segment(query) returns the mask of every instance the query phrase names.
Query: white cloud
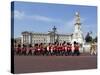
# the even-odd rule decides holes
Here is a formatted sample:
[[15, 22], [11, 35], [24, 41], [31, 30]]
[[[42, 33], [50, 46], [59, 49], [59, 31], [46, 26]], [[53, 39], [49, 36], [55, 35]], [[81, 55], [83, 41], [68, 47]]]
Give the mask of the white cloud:
[[14, 13], [14, 18], [19, 19], [23, 19], [25, 17], [25, 13], [21, 11], [15, 10]]
[[44, 16], [36, 15], [32, 15], [34, 16], [27, 16], [30, 18], [34, 20], [38, 20], [42, 21], [53, 22], [54, 20], [55, 19]]
[[48, 22], [63, 22], [59, 19], [56, 19], [42, 15], [34, 14], [36, 15], [29, 15], [24, 13], [26, 12], [15, 10], [14, 13], [14, 18], [20, 20], [28, 19], [35, 20], [43, 21]]

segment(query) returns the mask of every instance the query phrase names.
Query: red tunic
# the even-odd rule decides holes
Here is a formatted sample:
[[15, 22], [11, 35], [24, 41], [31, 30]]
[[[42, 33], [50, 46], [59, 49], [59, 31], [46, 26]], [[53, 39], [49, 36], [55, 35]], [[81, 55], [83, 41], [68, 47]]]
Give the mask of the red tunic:
[[22, 48], [22, 51], [26, 51], [26, 48]]
[[60, 51], [60, 46], [58, 46], [58, 50]]
[[62, 50], [65, 51], [65, 46], [64, 47], [63, 45]]
[[59, 47], [55, 46], [55, 50], [58, 50], [58, 48]]
[[79, 50], [79, 46], [73, 46], [75, 47], [74, 50]]
[[38, 51], [38, 47], [35, 47], [35, 51]]
[[51, 50], [51, 46], [49, 46], [49, 50]]
[[72, 50], [72, 48], [73, 47], [69, 46], [68, 45], [67, 50]]
[[38, 51], [42, 50], [40, 49], [42, 48], [38, 47]]
[[59, 46], [57, 46], [57, 52], [59, 50]]
[[67, 46], [65, 46], [65, 50], [67, 51]]
[[56, 46], [55, 47], [54, 45], [53, 50], [56, 50]]
[[31, 47], [27, 50], [32, 50], [34, 48]]
[[64, 50], [63, 49], [62, 45], [61, 47], [60, 45], [60, 51]]

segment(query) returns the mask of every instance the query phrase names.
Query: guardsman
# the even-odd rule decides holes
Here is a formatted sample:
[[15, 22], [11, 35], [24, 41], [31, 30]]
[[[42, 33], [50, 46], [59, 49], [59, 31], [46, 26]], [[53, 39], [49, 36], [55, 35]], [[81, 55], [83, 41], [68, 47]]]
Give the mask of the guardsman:
[[58, 43], [56, 48], [57, 50], [57, 55], [59, 56], [60, 55], [59, 50], [59, 43]]
[[62, 44], [62, 56], [65, 55], [65, 44]]
[[21, 46], [20, 43], [16, 49], [16, 53], [17, 55], [21, 55]]
[[44, 53], [44, 49], [45, 51], [46, 47], [43, 43], [41, 43], [40, 52], [42, 56]]
[[69, 55], [69, 43], [67, 43], [66, 48], [66, 55]]
[[64, 53], [65, 48], [63, 44], [62, 45], [61, 49], [62, 51], [62, 55], [63, 57]]
[[38, 53], [38, 44], [35, 44], [34, 47], [34, 51], [35, 49], [34, 54], [35, 55], [39, 54]]
[[72, 55], [72, 45], [69, 43], [67, 47], [67, 53], [68, 55]]
[[42, 42], [39, 46], [40, 52], [39, 50], [39, 55], [43, 55], [43, 44]]
[[43, 53], [40, 53], [44, 56], [46, 53], [46, 46], [43, 44], [41, 47], [41, 52]]
[[59, 55], [62, 55], [62, 46], [60, 42], [59, 49]]
[[64, 48], [62, 43], [60, 47], [61, 54], [63, 57], [63, 50], [64, 52], [63, 48]]
[[55, 55], [60, 55], [59, 48], [59, 43], [58, 43], [56, 48], [57, 54]]
[[30, 43], [29, 46], [27, 49], [27, 55], [32, 55], [32, 45]]
[[78, 43], [74, 43], [74, 51], [73, 55], [75, 55], [79, 56], [80, 55], [79, 48], [79, 44]]
[[51, 45], [50, 42], [47, 46], [47, 55], [51, 55]]
[[67, 50], [68, 45], [66, 43], [65, 48], [65, 56], [67, 56], [68, 55]]
[[32, 55], [32, 47], [29, 47], [28, 49], [29, 51], [28, 50], [28, 55]]
[[56, 43], [54, 49], [55, 47], [54, 51], [55, 49], [55, 54], [57, 57], [57, 45]]
[[16, 53], [17, 55], [21, 55], [21, 48], [19, 47], [16, 48]]
[[53, 44], [53, 55], [55, 55], [55, 49], [56, 51], [55, 47], [55, 44]]
[[41, 48], [39, 44], [38, 46], [38, 54], [39, 56], [41, 52]]
[[51, 48], [51, 55], [54, 55], [54, 45], [52, 43]]
[[23, 47], [22, 50], [22, 55], [26, 55], [27, 48], [25, 47]]
[[33, 47], [32, 45], [32, 55], [34, 55], [35, 49], [34, 45]]
[[49, 50], [50, 43], [47, 47], [47, 55], [49, 55], [49, 52], [50, 48]]
[[22, 50], [21, 54], [22, 52], [22, 55], [26, 55], [27, 53], [27, 46], [23, 44]]

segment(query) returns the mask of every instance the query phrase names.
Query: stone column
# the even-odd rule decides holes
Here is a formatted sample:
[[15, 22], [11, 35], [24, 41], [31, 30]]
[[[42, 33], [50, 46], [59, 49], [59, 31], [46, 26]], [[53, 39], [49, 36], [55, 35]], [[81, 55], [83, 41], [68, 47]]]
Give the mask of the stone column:
[[29, 39], [29, 44], [31, 44], [31, 37], [30, 33], [28, 37]]
[[23, 35], [21, 35], [21, 45], [23, 45]]
[[28, 46], [29, 42], [29, 35], [26, 35], [26, 43]]
[[23, 36], [23, 45], [24, 43], [24, 34]]

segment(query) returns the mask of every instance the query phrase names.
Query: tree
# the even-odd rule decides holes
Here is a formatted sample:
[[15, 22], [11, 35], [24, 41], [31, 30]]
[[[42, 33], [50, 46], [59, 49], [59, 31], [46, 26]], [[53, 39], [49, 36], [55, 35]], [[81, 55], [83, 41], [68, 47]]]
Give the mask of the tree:
[[97, 35], [94, 39], [94, 42], [97, 42]]
[[85, 41], [88, 43], [92, 42], [93, 38], [92, 40], [92, 35], [91, 37], [89, 32], [88, 32], [85, 38]]

